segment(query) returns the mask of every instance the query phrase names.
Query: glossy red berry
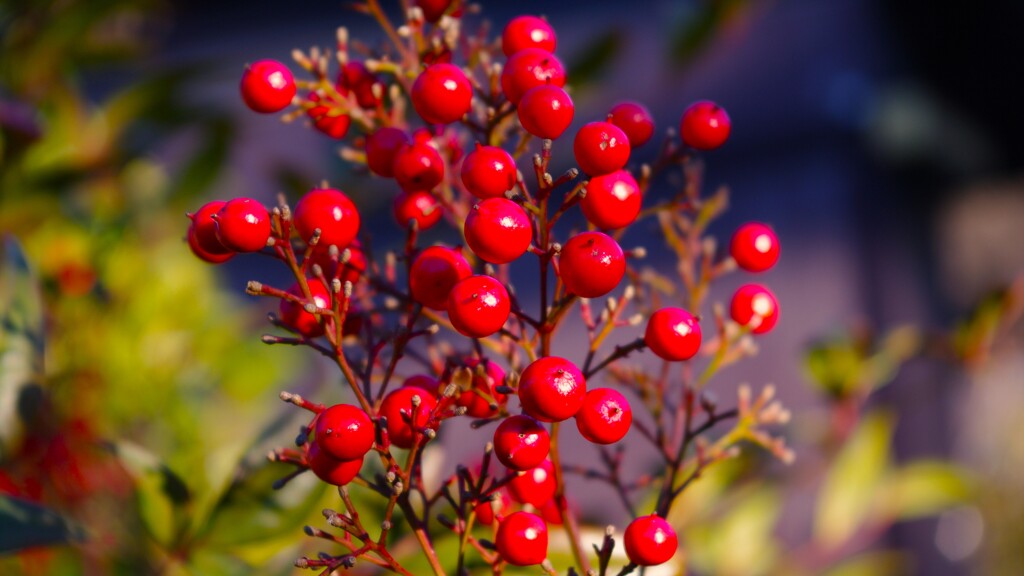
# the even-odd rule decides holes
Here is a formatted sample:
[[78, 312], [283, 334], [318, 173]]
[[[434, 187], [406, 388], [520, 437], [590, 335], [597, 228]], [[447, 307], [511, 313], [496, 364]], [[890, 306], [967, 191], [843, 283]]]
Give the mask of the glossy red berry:
[[559, 272], [568, 292], [587, 298], [594, 298], [608, 294], [616, 287], [624, 276], [626, 267], [624, 253], [616, 241], [609, 236], [600, 232], [583, 232], [571, 238], [562, 248], [559, 263]]
[[626, 553], [631, 562], [641, 566], [651, 566], [663, 564], [671, 559], [675, 554], [678, 548], [678, 541], [675, 531], [666, 520], [656, 515], [640, 516], [627, 526], [623, 539]]
[[400, 149], [412, 142], [407, 133], [400, 129], [389, 127], [379, 129], [367, 138], [365, 148], [368, 168], [377, 175], [384, 177], [393, 177], [394, 173], [393, 169], [395, 157]]
[[467, 415], [474, 418], [489, 418], [497, 415], [500, 407], [505, 405], [507, 401], [507, 395], [497, 392], [496, 387], [504, 384], [505, 372], [500, 365], [493, 361], [487, 361], [483, 367], [478, 359], [474, 357], [466, 360], [464, 364], [473, 372], [470, 384], [468, 389], [462, 391], [456, 399], [456, 404], [467, 409]]
[[296, 229], [303, 240], [308, 241], [313, 237], [316, 229], [320, 230], [318, 246], [325, 247], [333, 245], [343, 249], [353, 242], [360, 227], [360, 216], [353, 202], [340, 190], [329, 188], [321, 189], [317, 188], [310, 191], [301, 198], [296, 206], [293, 217]]
[[562, 88], [551, 85], [543, 85], [531, 89], [524, 94], [518, 105], [517, 115], [523, 128], [529, 133], [537, 137], [547, 139], [556, 139], [561, 136], [571, 123], [574, 115], [574, 105], [570, 97]]
[[567, 501], [563, 500], [563, 504], [559, 506], [557, 499], [553, 498], [540, 507], [540, 515], [548, 525], [563, 525], [562, 510], [571, 507], [575, 509], [575, 506], [569, 506]]
[[262, 60], [249, 65], [244, 72], [241, 81], [240, 88], [242, 97], [248, 107], [254, 111], [261, 113], [272, 113], [280, 111], [287, 107], [292, 101], [296, 92], [296, 85], [291, 72], [284, 64], [274, 60]]
[[724, 144], [730, 135], [731, 129], [731, 121], [725, 109], [710, 101], [700, 101], [691, 105], [684, 111], [680, 123], [680, 134], [685, 145], [698, 150], [713, 150]]
[[328, 98], [322, 96], [316, 92], [311, 92], [307, 98], [314, 105], [307, 109], [307, 114], [313, 122], [315, 128], [331, 138], [340, 139], [346, 135], [350, 126], [351, 119], [348, 114], [338, 112], [330, 102]]
[[547, 430], [537, 420], [525, 415], [514, 415], [504, 419], [495, 430], [493, 439], [494, 445], [494, 453], [502, 464], [511, 470], [522, 471], [534, 468], [542, 463], [547, 457], [550, 445], [550, 439]]
[[598, 176], [622, 169], [628, 161], [630, 153], [630, 143], [624, 132], [620, 128], [609, 122], [591, 122], [580, 128], [576, 135], [574, 142], [574, 152], [577, 163], [582, 171], [589, 176]]
[[685, 309], [673, 307], [665, 307], [654, 312], [648, 320], [644, 338], [645, 343], [656, 355], [665, 360], [674, 361], [680, 361], [687, 360], [695, 356], [699, 350], [702, 338], [701, 328], [696, 318]]
[[563, 87], [566, 82], [566, 73], [562, 62], [550, 52], [537, 48], [526, 48], [511, 56], [502, 70], [500, 80], [502, 91], [510, 102], [517, 105], [527, 91], [535, 87], [549, 84], [558, 87]]
[[529, 248], [533, 234], [531, 222], [525, 211], [516, 203], [505, 198], [489, 198], [475, 204], [466, 218], [464, 229], [466, 241], [470, 249], [483, 260], [496, 264], [505, 264], [522, 256]]
[[508, 152], [499, 147], [478, 145], [474, 150], [467, 155], [463, 161], [461, 172], [462, 181], [468, 191], [478, 198], [483, 199], [494, 197], [503, 197], [507, 191], [512, 190], [516, 183], [517, 177], [517, 168], [514, 160]]
[[[281, 299], [279, 306], [280, 318], [281, 322], [292, 329], [297, 333], [307, 338], [315, 338], [324, 334], [324, 329], [319, 320], [318, 316], [307, 311], [304, 306], [307, 301], [298, 282], [296, 282], [286, 291], [304, 302], [301, 304], [288, 299]], [[312, 302], [318, 309], [331, 309], [331, 299], [329, 291], [322, 282], [314, 279], [307, 279], [307, 283], [313, 298]]]
[[357, 103], [361, 108], [368, 109], [375, 108], [381, 101], [375, 93], [375, 85], [383, 87], [376, 75], [369, 71], [364, 62], [357, 60], [351, 60], [341, 68], [338, 76], [337, 85], [346, 89], [355, 94]]
[[580, 410], [575, 415], [576, 424], [581, 435], [589, 441], [598, 444], [611, 444], [617, 442], [623, 438], [629, 430], [632, 422], [632, 410], [626, 398], [616, 390], [609, 388], [597, 388], [587, 392]]
[[323, 481], [331, 485], [341, 486], [349, 483], [358, 475], [363, 463], [362, 457], [350, 460], [340, 460], [332, 457], [320, 448], [315, 441], [307, 444], [307, 452], [306, 456], [309, 468]]
[[453, 287], [460, 281], [472, 276], [472, 269], [460, 250], [441, 246], [433, 246], [425, 249], [415, 258], [410, 270], [410, 291], [414, 300], [433, 310], [447, 310], [448, 297]]
[[402, 382], [402, 387], [407, 388], [414, 388], [425, 391], [436, 398], [439, 392], [439, 384], [437, 379], [429, 375], [423, 374], [417, 374], [407, 378]]
[[249, 198], [236, 198], [225, 203], [217, 213], [211, 216], [216, 223], [216, 237], [225, 248], [238, 252], [253, 252], [258, 251], [265, 247], [272, 231], [269, 213], [263, 205], [257, 201]]
[[778, 260], [780, 252], [780, 246], [776, 235], [772, 229], [762, 223], [751, 222], [741, 226], [732, 237], [730, 245], [730, 252], [739, 267], [749, 272], [765, 272], [774, 266]]
[[642, 146], [653, 136], [654, 124], [652, 116], [645, 106], [639, 103], [630, 101], [626, 101], [615, 105], [610, 112], [609, 122], [619, 127], [626, 134], [632, 148]]
[[423, 12], [425, 20], [432, 23], [437, 23], [451, 5], [452, 0], [416, 0], [415, 3]]
[[579, 204], [587, 220], [599, 228], [613, 230], [625, 227], [633, 223], [641, 212], [642, 198], [639, 185], [627, 170], [618, 170], [611, 173], [591, 178], [586, 188], [586, 194]]
[[404, 146], [395, 154], [393, 166], [393, 174], [400, 187], [404, 190], [421, 191], [429, 191], [442, 182], [445, 168], [444, 162], [439, 152], [427, 142], [418, 141]]
[[195, 255], [206, 262], [217, 264], [224, 262], [233, 257], [235, 253], [224, 246], [217, 237], [217, 226], [212, 217], [227, 203], [223, 201], [213, 201], [203, 205], [195, 214], [189, 214], [191, 224], [188, 230], [188, 244]]
[[213, 264], [219, 264], [231, 259], [234, 256], [235, 252], [216, 253], [210, 252], [198, 243], [198, 238], [194, 227], [190, 226], [187, 232], [187, 241], [190, 248], [194, 255], [206, 262]]
[[548, 460], [544, 460], [539, 466], [517, 474], [507, 485], [510, 496], [516, 501], [525, 504], [530, 504], [537, 507], [542, 506], [554, 496], [556, 489], [556, 485], [552, 463]]
[[495, 538], [495, 545], [502, 558], [508, 563], [515, 566], [529, 566], [539, 564], [547, 558], [548, 536], [547, 527], [543, 519], [535, 514], [520, 511], [511, 514], [500, 521]]
[[497, 332], [507, 321], [510, 311], [510, 300], [506, 288], [497, 280], [487, 275], [476, 275], [463, 279], [454, 285], [448, 296], [447, 309], [449, 319], [456, 330], [463, 335], [472, 338], [483, 338]]
[[502, 34], [502, 50], [506, 56], [510, 56], [522, 50], [529, 48], [538, 48], [550, 52], [555, 52], [557, 39], [553, 28], [543, 19], [535, 16], [523, 15], [512, 19], [505, 27]]
[[773, 293], [764, 286], [757, 284], [750, 284], [739, 287], [732, 299], [730, 309], [732, 319], [742, 326], [750, 326], [753, 334], [763, 334], [772, 330], [778, 321], [779, 311], [778, 303]]
[[575, 415], [582, 405], [586, 394], [586, 381], [581, 371], [570, 361], [559, 357], [549, 356], [540, 358], [531, 363], [521, 374], [518, 388], [518, 392], [523, 412], [539, 420], [547, 422], [556, 422], [565, 420]]
[[[387, 418], [387, 429], [389, 437], [391, 443], [400, 448], [408, 449], [412, 447], [415, 441], [417, 431], [421, 432], [429, 423], [431, 413], [437, 404], [437, 400], [431, 395], [414, 387], [403, 387], [388, 393], [381, 405], [379, 415]], [[419, 398], [419, 406], [414, 411], [413, 402], [414, 396]]]
[[457, 66], [446, 63], [439, 63], [426, 67], [419, 75], [412, 86], [411, 100], [416, 111], [428, 124], [445, 124], [457, 121], [470, 111], [473, 93], [472, 86], [463, 71]]
[[416, 222], [418, 230], [426, 230], [437, 224], [441, 219], [443, 212], [440, 204], [435, 196], [429, 192], [417, 191], [413, 192], [403, 192], [396, 196], [393, 205], [393, 214], [397, 223], [406, 228], [412, 219]]
[[336, 404], [326, 409], [317, 416], [314, 429], [315, 437], [315, 443], [325, 452], [334, 458], [341, 460], [350, 460], [363, 457], [373, 446], [375, 434], [374, 425], [367, 413], [358, 407], [346, 404]]

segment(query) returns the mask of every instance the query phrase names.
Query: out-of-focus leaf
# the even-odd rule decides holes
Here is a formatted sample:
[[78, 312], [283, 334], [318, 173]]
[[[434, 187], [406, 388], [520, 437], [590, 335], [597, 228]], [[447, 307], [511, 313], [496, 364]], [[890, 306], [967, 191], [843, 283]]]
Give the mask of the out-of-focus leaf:
[[27, 501], [0, 493], [0, 553], [11, 552], [31, 547], [64, 544], [80, 540], [85, 537], [84, 529], [50, 509]]
[[846, 561], [826, 572], [824, 576], [884, 576], [904, 574], [909, 573], [910, 566], [906, 554], [890, 551], [884, 551], [860, 555]]
[[947, 462], [928, 460], [923, 460], [911, 463], [892, 472], [880, 489], [881, 511], [887, 515], [901, 520], [918, 518], [935, 514], [947, 508], [967, 501], [971, 494], [970, 482], [964, 470]]
[[172, 192], [172, 196], [183, 195], [192, 196], [212, 185], [225, 165], [231, 142], [234, 136], [232, 124], [224, 118], [209, 122], [206, 128], [205, 141], [186, 164], [181, 168], [177, 181]]
[[764, 573], [775, 561], [777, 554], [777, 546], [772, 535], [777, 520], [780, 503], [778, 494], [768, 488], [754, 491], [747, 495], [714, 527], [710, 542], [715, 558], [716, 572], [721, 574], [746, 575], [752, 576]]
[[731, 19], [750, 4], [749, 0], [705, 0], [696, 4], [695, 10], [682, 20], [678, 28], [672, 35], [673, 41], [670, 47], [672, 61], [678, 64], [686, 64], [695, 58], [706, 46], [718, 31]]
[[902, 326], [891, 330], [877, 340], [864, 330], [853, 330], [848, 334], [814, 344], [805, 355], [805, 369], [810, 379], [827, 393], [839, 399], [853, 394], [866, 395], [891, 382], [896, 376], [901, 366], [920, 350], [921, 340], [919, 331], [911, 326]]
[[855, 533], [871, 511], [873, 500], [888, 467], [890, 446], [894, 424], [893, 417], [876, 411], [865, 418], [838, 455], [822, 486], [817, 503], [814, 531], [815, 538], [827, 546], [834, 546], [843, 542]]
[[136, 480], [136, 489], [141, 517], [154, 539], [165, 547], [171, 547], [179, 535], [186, 513], [185, 507], [191, 499], [188, 489], [184, 481], [157, 458], [141, 447], [126, 441], [121, 441], [112, 446], [113, 451]]
[[609, 68], [614, 58], [620, 51], [623, 41], [623, 33], [617, 29], [611, 29], [593, 38], [567, 66], [568, 74], [567, 82], [574, 87], [580, 87], [598, 80]]

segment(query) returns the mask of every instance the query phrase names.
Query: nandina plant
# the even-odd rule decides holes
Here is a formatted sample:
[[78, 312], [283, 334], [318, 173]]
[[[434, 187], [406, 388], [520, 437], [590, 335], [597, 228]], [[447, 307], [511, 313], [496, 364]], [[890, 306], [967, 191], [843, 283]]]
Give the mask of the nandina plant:
[[[720, 407], [705, 391], [719, 369], [754, 353], [753, 337], [773, 330], [780, 312], [772, 291], [760, 284], [746, 284], [732, 296], [728, 312], [710, 297], [714, 281], [739, 267], [754, 274], [771, 269], [780, 253], [773, 229], [758, 222], [740, 227], [724, 254], [706, 228], [726, 208], [726, 192], [701, 196], [693, 156], [726, 145], [732, 125], [724, 108], [707, 100], [687, 106], [652, 163], [631, 162], [632, 151], [652, 139], [654, 120], [642, 104], [624, 101], [573, 131], [574, 107], [556, 51], [557, 33], [543, 18], [524, 14], [505, 24], [500, 39], [488, 38], [486, 25], [471, 33], [460, 1], [401, 2], [406, 17], [396, 25], [375, 0], [356, 5], [379, 21], [390, 43], [376, 50], [350, 43], [347, 29], [339, 28], [334, 49], [293, 53], [303, 79], [282, 63], [262, 59], [246, 68], [241, 81], [242, 100], [257, 113], [283, 112], [287, 121], [306, 116], [314, 129], [346, 142], [341, 158], [395, 183], [394, 230], [365, 230], [356, 195], [325, 184], [313, 188], [292, 207], [284, 196], [269, 210], [254, 198], [210, 202], [191, 215], [188, 242], [196, 256], [216, 265], [244, 252], [264, 252], [288, 268], [296, 281], [287, 288], [250, 281], [248, 294], [279, 299], [279, 314], [270, 318], [278, 330], [263, 342], [302, 347], [334, 361], [348, 390], [344, 403], [281, 392], [282, 399], [310, 413], [294, 445], [273, 451], [271, 459], [295, 467], [277, 485], [307, 471], [339, 489], [339, 511], [323, 510], [328, 527], [306, 527], [307, 534], [323, 541], [324, 552], [295, 564], [324, 574], [362, 562], [409, 576], [397, 539], [414, 539], [435, 574], [502, 573], [506, 566], [540, 565], [546, 573], [628, 574], [636, 568], [673, 562], [682, 540], [667, 519], [677, 498], [712, 464], [737, 455], [740, 442], [759, 444], [787, 462], [792, 452], [761, 428], [789, 419], [768, 386], [757, 397], [741, 385], [736, 406]], [[623, 526], [627, 565], [611, 568], [616, 526], [590, 552], [581, 540], [581, 519], [565, 494], [568, 473], [611, 484], [632, 519]], [[447, 420], [471, 417], [481, 453], [432, 490], [425, 486], [422, 471]], [[625, 231], [645, 219], [655, 219], [676, 262], [678, 282], [641, 265], [646, 249], [621, 245]], [[649, 443], [664, 462], [659, 474], [639, 476], [621, 465], [626, 441]], [[348, 487], [356, 483], [385, 501], [383, 522], [367, 526]], [[559, 447], [563, 436], [576, 434], [601, 447], [598, 463], [568, 457]], [[572, 551], [572, 565], [555, 566], [549, 558], [549, 533], [564, 530]], [[556, 145], [571, 138], [575, 167], [558, 176], [549, 172]], [[403, 233], [403, 248], [380, 256], [369, 253], [372, 238]], [[452, 229], [446, 244], [423, 245], [419, 232], [444, 222]], [[684, 174], [686, 183], [675, 193], [651, 185], [672, 170]], [[446, 532], [457, 536], [457, 553], [440, 555], [435, 544]], [[568, 358], [551, 354], [559, 336], [577, 344]], [[561, 329], [572, 316], [581, 318], [585, 338]], [[528, 266], [537, 270], [535, 286], [519, 282]]]

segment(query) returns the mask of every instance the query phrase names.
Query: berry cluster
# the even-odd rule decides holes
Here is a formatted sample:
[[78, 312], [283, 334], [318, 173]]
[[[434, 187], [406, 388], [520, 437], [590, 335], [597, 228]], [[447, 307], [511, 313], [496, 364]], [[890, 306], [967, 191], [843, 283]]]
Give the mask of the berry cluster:
[[[360, 6], [379, 20], [393, 43], [387, 57], [350, 48], [346, 29], [338, 30], [336, 74], [323, 51], [295, 52], [295, 60], [313, 79], [297, 81], [287, 66], [267, 59], [246, 67], [241, 83], [242, 100], [256, 113], [287, 112], [286, 120], [306, 116], [314, 128], [335, 139], [348, 139], [342, 157], [395, 184], [394, 217], [406, 238], [404, 250], [375, 259], [356, 204], [346, 193], [325, 184], [306, 193], [292, 209], [283, 197], [271, 210], [250, 197], [210, 202], [191, 215], [187, 242], [197, 257], [216, 265], [241, 252], [264, 251], [290, 267], [296, 282], [285, 290], [250, 281], [248, 293], [281, 300], [273, 323], [293, 336], [266, 335], [265, 343], [306, 346], [336, 361], [355, 402], [326, 406], [286, 392], [281, 398], [313, 413], [293, 448], [278, 449], [271, 456], [340, 487], [346, 513], [324, 511], [330, 524], [344, 531], [341, 538], [313, 528], [306, 531], [344, 547], [344, 555], [299, 559], [299, 566], [331, 571], [361, 558], [398, 573], [409, 574], [387, 546], [391, 510], [400, 509], [437, 575], [446, 572], [430, 541], [431, 507], [449, 505], [456, 518], [437, 514], [438, 522], [461, 536], [457, 572], [461, 574], [469, 547], [498, 573], [504, 563], [522, 566], [543, 564], [548, 571], [548, 525], [564, 525], [581, 571], [591, 564], [580, 543], [578, 522], [566, 497], [564, 476], [573, 469], [558, 452], [559, 424], [572, 418], [581, 437], [601, 448], [611, 479], [634, 517], [629, 491], [619, 479], [623, 439], [634, 429], [667, 457], [656, 509], [629, 522], [623, 541], [632, 567], [668, 563], [678, 550], [678, 537], [666, 517], [680, 492], [679, 475], [733, 455], [734, 446], [707, 447], [693, 460], [686, 455], [700, 433], [722, 421], [737, 418], [737, 438], [755, 441], [788, 458], [784, 444], [755, 429], [757, 425], [784, 421], [786, 412], [766, 395], [738, 410], [720, 410], [700, 392], [711, 373], [754, 350], [748, 335], [768, 333], [778, 321], [778, 304], [770, 290], [752, 283], [733, 295], [730, 324], [716, 306], [714, 339], [703, 341], [700, 312], [709, 283], [736, 265], [749, 272], [768, 271], [779, 257], [775, 232], [759, 222], [742, 226], [731, 239], [730, 257], [720, 257], [702, 229], [724, 203], [700, 198], [691, 185], [673, 198], [658, 201], [649, 189], [656, 170], [633, 161], [633, 151], [652, 139], [655, 123], [646, 108], [632, 101], [615, 105], [605, 117], [581, 125], [571, 139], [576, 168], [556, 178], [547, 172], [555, 143], [571, 127], [575, 115], [553, 29], [542, 17], [520, 16], [505, 25], [499, 43], [463, 34], [461, 2], [420, 0], [397, 29], [372, 0]], [[470, 416], [476, 429], [495, 423], [481, 460], [460, 467], [437, 494], [425, 494], [421, 477], [424, 453], [447, 419]], [[643, 217], [657, 217], [679, 255], [687, 289], [681, 306], [662, 306], [654, 278], [635, 267], [646, 250], [621, 246], [622, 231]], [[698, 101], [682, 113], [679, 142], [670, 132], [656, 167], [689, 166], [693, 153], [725, 144], [732, 126], [723, 107]], [[550, 354], [552, 340], [567, 315], [578, 306], [589, 336], [582, 363]], [[345, 487], [354, 481], [388, 499], [388, 519], [376, 538], [362, 524]], [[530, 261], [540, 269], [539, 313], [529, 313], [525, 294], [512, 288], [510, 271]], [[657, 420], [671, 435], [634, 420], [631, 398], [651, 414], [674, 402], [679, 426]], [[646, 347], [662, 362], [661, 377], [644, 375], [621, 359]], [[645, 323], [643, 335], [598, 359], [601, 345], [613, 331]], [[419, 233], [446, 221], [459, 236], [451, 245], [419, 246]], [[532, 136], [543, 140], [530, 165], [537, 179], [531, 188], [519, 167]], [[683, 401], [668, 400], [670, 370], [683, 367]], [[604, 575], [614, 543], [610, 533], [597, 557]], [[701, 354], [711, 357], [701, 378], [691, 378], [691, 366]], [[564, 217], [587, 223], [585, 230], [556, 226]], [[480, 538], [473, 526], [493, 525], [493, 540]], [[611, 296], [596, 318], [591, 299]], [[426, 510], [415, 511], [408, 497], [421, 494]], [[594, 386], [602, 372], [617, 386]], [[407, 102], [423, 124], [410, 126]], [[360, 475], [374, 465], [379, 474]]]

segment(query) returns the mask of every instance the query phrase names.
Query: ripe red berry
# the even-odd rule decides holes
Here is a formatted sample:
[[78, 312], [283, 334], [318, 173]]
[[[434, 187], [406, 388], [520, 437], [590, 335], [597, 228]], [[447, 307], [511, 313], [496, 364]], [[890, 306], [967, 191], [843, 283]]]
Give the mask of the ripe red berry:
[[428, 124], [445, 124], [457, 121], [470, 111], [473, 93], [472, 86], [463, 71], [457, 66], [446, 63], [439, 63], [426, 67], [419, 75], [412, 86], [411, 100], [416, 111]]
[[[333, 109], [335, 105], [328, 97], [322, 97], [316, 92], [311, 92], [307, 98], [314, 105], [307, 109], [307, 114], [314, 124], [315, 128], [326, 135], [336, 139], [344, 138], [350, 126], [351, 120], [349, 115]], [[340, 87], [339, 91], [344, 95], [347, 91]]]
[[477, 522], [486, 525], [491, 525], [494, 521], [496, 513], [500, 514], [504, 510], [508, 508], [512, 505], [511, 499], [508, 495], [507, 491], [501, 489], [493, 494], [491, 500], [480, 502], [475, 508], [476, 518]]
[[265, 247], [272, 231], [269, 213], [263, 205], [257, 201], [249, 198], [236, 198], [225, 203], [215, 215], [211, 216], [216, 223], [216, 234], [217, 238], [225, 248], [238, 252], [253, 252], [258, 251]]
[[650, 112], [641, 103], [627, 101], [615, 105], [611, 110], [609, 121], [623, 130], [629, 140], [632, 149], [638, 147], [649, 141], [654, 132], [654, 123]]
[[191, 221], [188, 231], [188, 244], [195, 255], [206, 262], [217, 264], [224, 262], [233, 257], [235, 253], [224, 246], [217, 237], [217, 226], [212, 217], [227, 203], [223, 201], [212, 201], [202, 206], [196, 213], [188, 215]]
[[562, 62], [550, 52], [537, 48], [526, 48], [511, 56], [502, 70], [500, 80], [502, 91], [511, 103], [518, 105], [525, 93], [532, 88], [548, 84], [562, 88], [566, 82], [566, 73]]
[[350, 91], [356, 95], [357, 104], [362, 108], [367, 109], [375, 108], [380, 100], [374, 92], [374, 86], [383, 86], [375, 74], [369, 71], [364, 62], [357, 60], [351, 60], [342, 67], [338, 75], [336, 84]]
[[[414, 445], [417, 431], [421, 431], [428, 426], [431, 413], [437, 404], [437, 400], [431, 395], [414, 387], [403, 387], [388, 393], [381, 405], [379, 415], [387, 418], [387, 429], [389, 437], [391, 443], [400, 448], [408, 449]], [[414, 396], [419, 398], [420, 404], [414, 412], [412, 400]]]
[[190, 248], [194, 255], [206, 262], [213, 264], [219, 264], [225, 262], [234, 256], [234, 252], [217, 253], [209, 252], [199, 244], [198, 238], [194, 227], [190, 226], [187, 232], [187, 241]]
[[444, 14], [452, 3], [452, 0], [416, 0], [415, 3], [423, 12], [425, 20], [432, 23], [436, 23]]
[[[324, 334], [324, 328], [320, 323], [318, 316], [305, 310], [304, 305], [287, 299], [282, 299], [279, 304], [280, 320], [299, 334], [307, 338], [315, 338]], [[313, 303], [317, 308], [326, 309], [331, 309], [331, 299], [329, 291], [322, 282], [314, 279], [307, 279], [307, 283], [313, 298]], [[300, 285], [297, 281], [286, 291], [302, 300], [306, 301]]]
[[463, 279], [454, 285], [448, 296], [447, 311], [453, 327], [462, 335], [472, 338], [483, 338], [497, 332], [505, 324], [510, 312], [510, 300], [506, 288], [497, 280], [487, 275], [476, 275]]
[[353, 202], [340, 190], [329, 188], [320, 189], [316, 188], [304, 195], [297, 204], [293, 217], [295, 226], [301, 238], [308, 242], [314, 235], [315, 229], [320, 229], [320, 238], [317, 246], [326, 247], [333, 245], [343, 249], [353, 242], [360, 226], [360, 216]]
[[393, 169], [395, 157], [399, 150], [411, 142], [409, 135], [402, 130], [391, 127], [385, 127], [379, 129], [371, 135], [367, 137], [365, 147], [368, 168], [377, 175], [388, 178], [393, 177], [394, 173]]
[[540, 465], [527, 471], [518, 473], [507, 485], [508, 491], [512, 498], [518, 502], [538, 507], [542, 506], [554, 496], [556, 489], [556, 485], [552, 463], [548, 460], [544, 460]]
[[547, 431], [537, 420], [525, 415], [513, 415], [501, 422], [494, 432], [494, 453], [502, 464], [513, 470], [524, 471], [540, 465], [547, 457], [549, 451], [550, 439]]
[[610, 388], [597, 388], [587, 392], [580, 410], [575, 415], [576, 424], [581, 435], [589, 441], [598, 444], [611, 444], [619, 441], [627, 434], [632, 422], [632, 410], [626, 398], [619, 392]]
[[561, 136], [571, 123], [574, 115], [574, 106], [570, 97], [562, 88], [551, 85], [543, 85], [531, 89], [524, 94], [518, 105], [517, 115], [523, 128], [529, 133], [539, 138], [556, 139]]
[[[540, 507], [540, 515], [548, 525], [563, 525], [562, 511], [569, 507], [568, 502], [563, 499], [561, 507], [555, 498], [553, 498]], [[573, 506], [571, 507], [575, 509], [577, 507]]]
[[589, 176], [598, 176], [617, 171], [624, 167], [629, 158], [630, 152], [630, 143], [624, 132], [620, 128], [609, 122], [591, 122], [580, 128], [576, 135], [574, 142], [574, 152], [577, 163], [582, 171]]
[[525, 211], [516, 203], [508, 199], [495, 197], [480, 201], [471, 209], [466, 219], [464, 229], [466, 241], [471, 250], [485, 261], [496, 264], [504, 264], [512, 261], [523, 255], [528, 250], [533, 234], [531, 222]]
[[478, 146], [464, 158], [461, 170], [461, 176], [463, 183], [469, 192], [480, 199], [485, 199], [493, 197], [501, 197], [515, 186], [517, 177], [517, 168], [514, 160], [510, 154], [502, 148], [493, 146]]
[[495, 539], [495, 545], [502, 558], [511, 565], [518, 566], [529, 566], [539, 564], [547, 558], [548, 536], [547, 527], [543, 519], [535, 514], [520, 511], [511, 514], [500, 521], [498, 527]]
[[599, 228], [613, 230], [625, 227], [633, 223], [640, 213], [642, 201], [639, 185], [627, 170], [618, 170], [611, 173], [591, 178], [586, 188], [586, 194], [580, 202], [580, 206], [587, 220]]
[[406, 228], [411, 220], [416, 220], [418, 230], [427, 230], [439, 222], [443, 214], [441, 206], [436, 197], [429, 192], [417, 191], [413, 192], [403, 192], [396, 196], [393, 205], [393, 214], [397, 223]]
[[425, 391], [435, 398], [438, 396], [439, 389], [439, 384], [436, 378], [425, 374], [419, 374], [408, 377], [402, 383], [402, 388], [414, 388]]
[[332, 457], [320, 448], [315, 441], [307, 444], [307, 452], [306, 457], [309, 468], [323, 481], [331, 485], [341, 486], [349, 483], [358, 475], [363, 463], [362, 457], [350, 460], [339, 460]]
[[446, 310], [450, 292], [456, 283], [472, 275], [472, 269], [460, 250], [441, 246], [433, 246], [425, 249], [414, 260], [410, 270], [410, 291], [414, 300], [433, 310]]
[[404, 146], [395, 154], [393, 166], [393, 174], [400, 187], [404, 190], [416, 190], [429, 191], [442, 182], [444, 175], [444, 162], [438, 151], [426, 141], [415, 141], [412, 143]]
[[762, 223], [751, 222], [741, 226], [732, 237], [730, 245], [730, 252], [739, 267], [749, 272], [763, 272], [773, 267], [779, 259], [780, 247], [777, 237], [772, 229]]
[[702, 338], [701, 328], [695, 317], [683, 308], [665, 307], [654, 312], [648, 320], [644, 338], [645, 343], [656, 355], [665, 360], [674, 361], [680, 361], [687, 360], [695, 356], [700, 347]]
[[651, 566], [663, 564], [671, 559], [677, 551], [678, 541], [675, 531], [665, 519], [653, 514], [648, 516], [642, 516], [634, 520], [627, 526], [624, 536], [624, 544], [627, 555], [631, 562], [641, 566]]
[[296, 92], [296, 85], [291, 72], [284, 64], [274, 60], [262, 60], [249, 65], [244, 72], [241, 81], [240, 88], [242, 97], [248, 107], [257, 113], [273, 113], [285, 109], [292, 101]]
[[502, 50], [507, 57], [527, 48], [538, 48], [550, 52], [555, 52], [557, 39], [553, 28], [543, 19], [535, 16], [523, 15], [511, 20], [504, 29], [502, 35]]
[[559, 263], [560, 276], [568, 292], [587, 298], [599, 297], [609, 293], [616, 287], [624, 276], [626, 267], [624, 253], [616, 241], [606, 234], [591, 231], [578, 234], [570, 239], [562, 248]]
[[731, 127], [731, 121], [725, 109], [710, 101], [700, 101], [691, 105], [684, 111], [680, 123], [680, 133], [684, 144], [694, 149], [707, 151], [715, 149], [724, 144], [730, 135]]
[[586, 392], [586, 380], [578, 368], [570, 361], [559, 357], [549, 356], [540, 358], [531, 363], [521, 374], [518, 389], [518, 393], [523, 411], [536, 419], [547, 422], [556, 422], [565, 420], [575, 415], [582, 406]]
[[456, 399], [456, 404], [466, 408], [469, 416], [476, 418], [489, 418], [497, 415], [500, 407], [505, 405], [507, 401], [507, 395], [496, 392], [496, 387], [504, 384], [505, 372], [495, 361], [487, 361], [483, 367], [476, 357], [465, 360], [464, 365], [472, 371], [473, 375], [468, 389], [462, 391]]
[[739, 287], [732, 299], [730, 309], [732, 319], [742, 326], [750, 326], [753, 334], [763, 334], [772, 330], [778, 321], [779, 311], [778, 303], [773, 293], [764, 286], [756, 284], [750, 284]]
[[350, 460], [363, 457], [373, 446], [375, 433], [374, 425], [367, 413], [358, 407], [346, 404], [336, 404], [326, 409], [317, 416], [314, 428], [315, 442], [323, 451], [334, 458], [341, 460]]

